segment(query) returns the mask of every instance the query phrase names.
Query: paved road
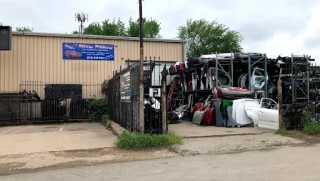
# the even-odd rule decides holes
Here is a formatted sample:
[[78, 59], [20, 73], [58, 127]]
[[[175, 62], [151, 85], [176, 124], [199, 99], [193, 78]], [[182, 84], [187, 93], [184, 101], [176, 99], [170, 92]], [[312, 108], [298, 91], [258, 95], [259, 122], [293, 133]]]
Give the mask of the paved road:
[[145, 181], [156, 180], [212, 180], [225, 180], [248, 181], [279, 180], [283, 181], [288, 180], [306, 181], [311, 180], [320, 180], [320, 158], [319, 160], [320, 145], [311, 147], [287, 147], [275, 150], [267, 151], [255, 151], [236, 154], [207, 154], [185, 157], [178, 157], [163, 159], [102, 165], [42, 172], [0, 177], [0, 181], [11, 181], [16, 180], [31, 181], [41, 181], [48, 180], [57, 181], [66, 180], [70, 181], [95, 180], [128, 180], [132, 181], [139, 180]]

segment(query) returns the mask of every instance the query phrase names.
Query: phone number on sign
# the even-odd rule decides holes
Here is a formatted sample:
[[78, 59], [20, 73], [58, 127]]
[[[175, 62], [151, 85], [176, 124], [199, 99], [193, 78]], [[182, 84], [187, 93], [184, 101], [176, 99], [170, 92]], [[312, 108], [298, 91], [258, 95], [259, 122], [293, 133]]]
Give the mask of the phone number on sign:
[[105, 57], [91, 56], [87, 56], [87, 59], [97, 59], [104, 60], [105, 58]]

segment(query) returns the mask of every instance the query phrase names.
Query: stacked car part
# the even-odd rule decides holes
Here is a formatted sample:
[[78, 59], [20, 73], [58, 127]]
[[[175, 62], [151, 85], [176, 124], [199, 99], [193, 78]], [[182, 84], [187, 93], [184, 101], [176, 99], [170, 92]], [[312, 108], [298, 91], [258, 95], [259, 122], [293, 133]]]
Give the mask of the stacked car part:
[[[255, 120], [253, 120], [245, 114], [241, 114], [245, 108], [243, 102], [237, 100], [247, 99], [250, 100], [264, 100], [263, 98], [271, 97], [270, 101], [277, 101], [277, 82], [281, 78], [283, 86], [283, 99], [285, 104], [292, 103], [292, 97], [298, 94], [292, 91], [292, 86], [300, 87], [300, 91], [311, 96], [307, 97], [314, 99], [320, 96], [320, 92], [315, 89], [310, 89], [300, 83], [292, 82], [292, 67], [302, 67], [311, 61], [315, 61], [309, 56], [277, 56], [273, 58], [261, 53], [219, 53], [203, 55], [199, 57], [189, 57], [186, 62], [174, 64], [169, 76], [176, 76], [180, 78], [178, 84], [181, 89], [179, 100], [177, 100], [175, 105], [179, 107], [187, 105], [187, 99], [191, 94], [194, 99], [191, 111], [192, 116], [188, 119], [197, 124], [205, 125], [228, 126], [242, 126], [248, 123], [253, 124]], [[302, 79], [306, 80], [307, 76], [320, 75], [316, 70], [311, 70], [307, 75], [305, 71], [295, 71], [295, 74]], [[210, 108], [205, 105], [206, 98], [213, 95], [217, 101]], [[207, 121], [208, 111], [215, 118], [211, 121]], [[268, 108], [258, 106], [266, 112], [269, 112]], [[234, 116], [235, 111], [239, 112], [238, 116]], [[226, 104], [226, 100], [232, 103], [230, 105]], [[175, 103], [175, 98], [170, 101]], [[280, 74], [283, 69], [287, 70]], [[235, 106], [232, 105], [235, 101]], [[285, 94], [290, 96], [284, 96]]]

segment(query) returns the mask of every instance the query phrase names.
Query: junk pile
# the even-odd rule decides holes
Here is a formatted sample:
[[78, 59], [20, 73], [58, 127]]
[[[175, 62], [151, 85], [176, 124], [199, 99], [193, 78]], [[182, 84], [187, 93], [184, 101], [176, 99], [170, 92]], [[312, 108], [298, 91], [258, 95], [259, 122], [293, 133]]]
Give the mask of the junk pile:
[[[171, 81], [167, 88], [167, 97], [168, 103], [167, 117], [170, 124], [179, 124], [183, 120], [188, 120], [198, 125], [211, 126], [240, 127], [248, 125], [271, 129], [278, 129], [279, 116], [278, 112], [277, 95], [277, 81], [285, 76], [281, 74], [281, 70], [293, 64], [304, 64], [315, 60], [305, 56], [278, 57], [274, 58], [268, 57], [264, 54], [260, 53], [224, 53], [218, 54], [201, 55], [200, 57], [190, 57], [184, 62], [180, 62], [170, 65], [169, 74]], [[288, 91], [286, 86], [283, 86], [283, 92]], [[282, 84], [289, 84], [285, 80]], [[282, 100], [287, 100], [284, 96]], [[283, 102], [285, 104], [291, 102]]]

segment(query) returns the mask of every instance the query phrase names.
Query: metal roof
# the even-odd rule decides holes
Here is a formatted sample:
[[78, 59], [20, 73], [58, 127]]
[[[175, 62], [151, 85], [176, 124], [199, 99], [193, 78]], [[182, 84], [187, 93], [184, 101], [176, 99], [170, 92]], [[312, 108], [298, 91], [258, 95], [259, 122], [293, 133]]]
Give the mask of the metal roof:
[[[97, 39], [116, 40], [137, 41], [139, 41], [139, 37], [129, 37], [111, 36], [92, 35], [76, 34], [67, 34], [49, 33], [30, 32], [15, 32], [17, 31], [11, 33], [14, 35], [35, 36], [55, 37], [72, 38], [80, 38]], [[159, 42], [178, 43], [184, 43], [188, 42], [186, 40], [174, 39], [164, 39], [158, 38], [160, 39], [154, 38], [143, 38], [143, 41], [150, 42]]]

